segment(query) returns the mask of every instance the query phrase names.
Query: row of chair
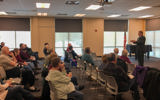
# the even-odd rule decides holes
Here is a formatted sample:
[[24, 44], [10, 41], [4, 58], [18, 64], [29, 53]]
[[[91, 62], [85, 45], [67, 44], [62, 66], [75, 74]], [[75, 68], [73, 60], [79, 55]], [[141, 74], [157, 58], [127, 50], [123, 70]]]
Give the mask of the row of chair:
[[[110, 94], [114, 95], [115, 99], [116, 100], [116, 96], [119, 94], [123, 94], [121, 93], [119, 93], [118, 90], [118, 86], [116, 81], [114, 77], [113, 76], [103, 75], [105, 74], [101, 71], [97, 69], [99, 68], [91, 65], [92, 64], [86, 63], [86, 62], [79, 59], [78, 58], [77, 63], [79, 68], [81, 69], [82, 75], [79, 75], [81, 76], [83, 75], [84, 76], [84, 72], [85, 74], [85, 75], [89, 76], [99, 84], [105, 88]], [[128, 74], [130, 74], [134, 71], [135, 67], [135, 65], [133, 64], [128, 64]], [[94, 60], [97, 60], [96, 56], [94, 56]], [[81, 77], [79, 78], [84, 79], [84, 77]]]

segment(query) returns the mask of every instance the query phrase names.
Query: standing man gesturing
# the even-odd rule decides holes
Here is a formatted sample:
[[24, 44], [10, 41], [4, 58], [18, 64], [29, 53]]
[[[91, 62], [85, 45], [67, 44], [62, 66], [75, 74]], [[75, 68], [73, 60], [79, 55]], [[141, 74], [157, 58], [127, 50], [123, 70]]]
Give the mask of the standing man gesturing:
[[138, 65], [143, 66], [144, 64], [144, 59], [145, 47], [145, 43], [146, 39], [144, 35], [143, 37], [143, 31], [139, 31], [138, 33], [139, 37], [138, 37], [137, 41], [133, 40], [130, 41], [133, 42], [135, 45], [136, 43], [136, 53], [138, 60]]

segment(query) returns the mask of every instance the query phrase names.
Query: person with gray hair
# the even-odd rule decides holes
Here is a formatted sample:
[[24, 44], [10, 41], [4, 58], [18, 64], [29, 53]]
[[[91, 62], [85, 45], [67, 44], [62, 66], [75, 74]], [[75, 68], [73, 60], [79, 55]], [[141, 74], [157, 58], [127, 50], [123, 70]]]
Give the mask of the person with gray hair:
[[116, 56], [116, 58], [119, 58], [118, 52], [119, 54], [119, 49], [117, 48], [114, 49], [114, 53]]
[[[18, 64], [16, 59], [13, 53], [14, 52], [10, 52], [8, 47], [4, 46], [1, 51], [0, 60], [0, 66], [4, 66], [3, 67], [6, 72], [6, 73], [7, 78], [13, 78], [20, 77], [21, 71], [20, 72], [20, 67], [18, 67]], [[33, 71], [28, 70], [24, 68], [24, 70], [22, 72], [22, 84], [24, 85], [25, 89], [35, 92], [36, 91], [40, 91], [38, 90], [33, 86], [35, 81], [35, 78], [32, 72]]]
[[131, 62], [129, 58], [128, 57], [128, 52], [125, 48], [122, 52], [122, 56], [120, 56], [120, 60], [121, 59], [126, 62], [130, 64], [131, 64]]

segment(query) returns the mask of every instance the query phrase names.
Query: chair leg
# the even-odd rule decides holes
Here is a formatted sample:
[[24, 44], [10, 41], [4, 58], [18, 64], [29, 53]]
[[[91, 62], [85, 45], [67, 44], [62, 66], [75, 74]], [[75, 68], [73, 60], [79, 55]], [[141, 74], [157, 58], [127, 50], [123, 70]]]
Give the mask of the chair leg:
[[116, 95], [114, 96], [115, 100], [117, 100], [117, 96]]

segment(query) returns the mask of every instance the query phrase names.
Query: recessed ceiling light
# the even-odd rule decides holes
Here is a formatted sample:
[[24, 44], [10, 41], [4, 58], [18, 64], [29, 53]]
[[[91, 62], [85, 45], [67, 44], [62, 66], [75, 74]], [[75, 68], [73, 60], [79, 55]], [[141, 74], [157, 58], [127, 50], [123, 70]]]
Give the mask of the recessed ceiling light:
[[1, 13], [0, 11], [0, 15], [7, 15], [7, 13], [2, 11]]
[[142, 6], [128, 10], [131, 11], [139, 11], [151, 8], [150, 6]]
[[76, 14], [73, 16], [78, 17], [82, 17], [86, 15], [87, 14]]
[[143, 16], [138, 17], [140, 18], [144, 18], [153, 17], [155, 15], [145, 15]]
[[116, 14], [107, 16], [108, 17], [118, 17], [122, 15]]
[[45, 13], [37, 13], [38, 16], [47, 16], [49, 14]]
[[90, 5], [90, 6], [85, 9], [88, 10], [96, 10], [102, 7], [103, 6], [97, 5]]
[[49, 8], [50, 7], [50, 3], [36, 3], [36, 7], [39, 8]]

